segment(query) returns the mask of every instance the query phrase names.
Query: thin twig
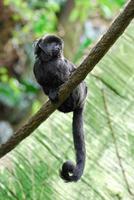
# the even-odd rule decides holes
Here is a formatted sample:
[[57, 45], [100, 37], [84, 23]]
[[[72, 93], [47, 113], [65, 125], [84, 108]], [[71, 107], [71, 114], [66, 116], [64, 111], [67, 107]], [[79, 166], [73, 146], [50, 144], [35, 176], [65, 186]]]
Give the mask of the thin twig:
[[134, 196], [134, 195], [130, 188], [126, 173], [124, 168], [123, 165], [119, 151], [118, 145], [114, 131], [112, 125], [110, 117], [110, 114], [108, 110], [107, 102], [105, 93], [103, 89], [102, 90], [102, 94], [104, 103], [104, 107], [105, 109], [108, 121], [108, 123], [111, 133], [113, 140], [113, 142], [115, 146], [116, 155], [118, 159], [119, 164], [121, 169], [124, 180], [125, 183], [129, 194], [133, 196]]

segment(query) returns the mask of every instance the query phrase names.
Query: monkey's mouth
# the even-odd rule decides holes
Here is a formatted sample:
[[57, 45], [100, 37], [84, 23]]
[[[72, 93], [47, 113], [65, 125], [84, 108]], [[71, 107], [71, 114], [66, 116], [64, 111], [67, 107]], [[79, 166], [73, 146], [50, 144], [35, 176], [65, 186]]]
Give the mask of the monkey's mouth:
[[60, 55], [60, 50], [58, 49], [56, 49], [52, 51], [52, 56], [56, 56]]

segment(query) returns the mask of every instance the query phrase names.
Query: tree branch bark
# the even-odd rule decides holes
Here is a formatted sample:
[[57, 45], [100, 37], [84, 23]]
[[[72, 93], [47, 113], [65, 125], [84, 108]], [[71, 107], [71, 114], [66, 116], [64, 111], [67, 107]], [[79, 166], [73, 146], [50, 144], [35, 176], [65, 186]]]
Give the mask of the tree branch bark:
[[24, 139], [28, 136], [43, 122], [55, 111], [60, 104], [64, 102], [71, 92], [88, 74], [101, 59], [115, 42], [124, 31], [134, 17], [134, 0], [129, 0], [122, 11], [115, 19], [112, 23], [107, 31], [90, 51], [89, 54], [77, 69], [72, 75], [66, 83], [61, 86], [59, 93], [59, 103], [57, 104], [53, 104], [48, 100], [40, 109], [37, 113], [33, 116], [17, 131], [15, 133], [9, 140], [9, 141], [4, 144], [0, 146], [0, 158], [13, 149]]

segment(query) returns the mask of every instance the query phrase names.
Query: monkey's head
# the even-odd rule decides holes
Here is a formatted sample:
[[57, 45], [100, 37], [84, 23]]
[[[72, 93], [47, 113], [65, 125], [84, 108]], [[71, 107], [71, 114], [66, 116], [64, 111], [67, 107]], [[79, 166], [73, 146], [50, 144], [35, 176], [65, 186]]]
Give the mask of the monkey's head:
[[54, 35], [47, 35], [47, 36], [40, 38], [37, 43], [35, 47], [35, 55], [41, 59], [43, 61], [48, 61], [54, 58], [62, 56], [63, 44], [63, 40], [60, 38]]

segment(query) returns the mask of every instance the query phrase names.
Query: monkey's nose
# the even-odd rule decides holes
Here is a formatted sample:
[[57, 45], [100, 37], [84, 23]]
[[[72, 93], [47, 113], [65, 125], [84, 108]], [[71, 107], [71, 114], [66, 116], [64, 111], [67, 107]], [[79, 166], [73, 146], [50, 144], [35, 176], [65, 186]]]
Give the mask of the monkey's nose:
[[53, 56], [54, 54], [55, 56], [59, 54], [60, 48], [59, 47], [55, 47], [52, 52], [53, 52]]
[[55, 46], [54, 50], [57, 51], [61, 50], [60, 49], [60, 47], [59, 46]]

